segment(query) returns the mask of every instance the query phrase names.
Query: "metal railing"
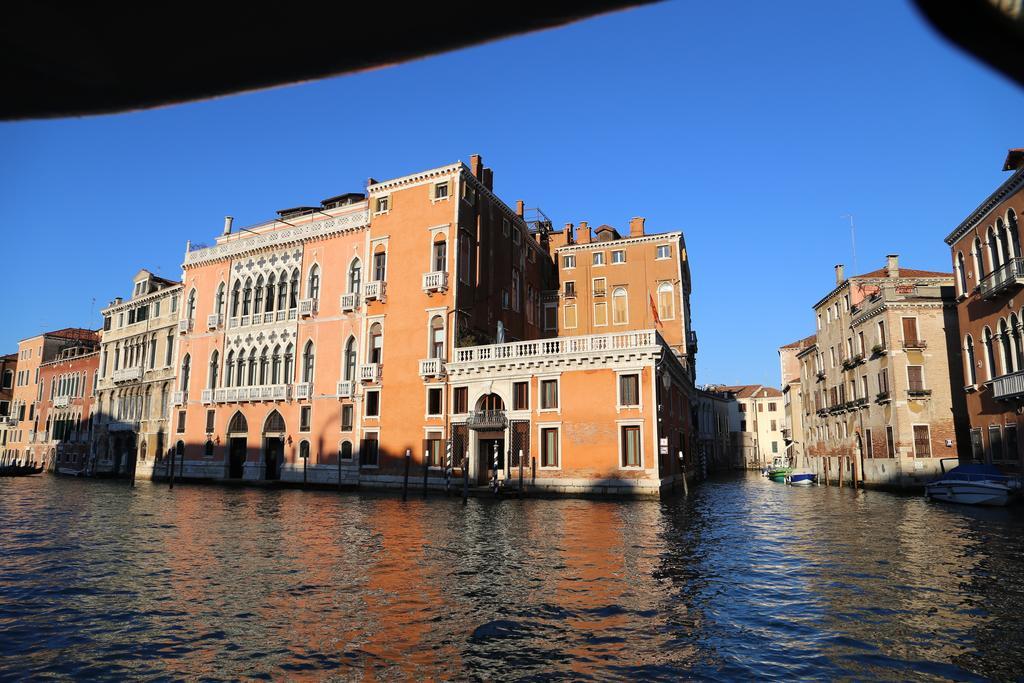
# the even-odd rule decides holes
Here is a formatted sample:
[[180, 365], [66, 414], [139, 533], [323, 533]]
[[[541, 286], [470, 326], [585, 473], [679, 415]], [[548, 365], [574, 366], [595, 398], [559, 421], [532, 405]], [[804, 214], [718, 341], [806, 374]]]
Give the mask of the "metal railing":
[[587, 353], [625, 351], [659, 346], [655, 331], [651, 330], [572, 337], [562, 337], [550, 339], [468, 347], [455, 349], [454, 363], [505, 360], [514, 360], [535, 357], [568, 356]]
[[1024, 394], [1024, 371], [1005, 375], [995, 378], [992, 383], [992, 394], [994, 399], [999, 400], [1003, 400], [1019, 396]]
[[980, 293], [983, 298], [991, 298], [996, 296], [1004, 290], [1016, 285], [1024, 284], [1024, 258], [1012, 258], [983, 279], [980, 284]]
[[508, 422], [505, 410], [483, 410], [471, 412], [466, 421], [467, 428], [474, 430], [499, 430], [503, 429], [507, 426]]
[[448, 273], [445, 271], [433, 271], [435, 272], [424, 273], [422, 281], [422, 289], [426, 292], [437, 291], [442, 292], [448, 289]]

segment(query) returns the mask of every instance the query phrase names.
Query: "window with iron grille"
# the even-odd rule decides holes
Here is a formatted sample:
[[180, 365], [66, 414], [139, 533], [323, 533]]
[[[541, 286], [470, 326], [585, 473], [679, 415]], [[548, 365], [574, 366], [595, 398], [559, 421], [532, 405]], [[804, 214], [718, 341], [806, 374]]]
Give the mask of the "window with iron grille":
[[913, 425], [915, 457], [921, 458], [931, 457], [930, 434], [928, 425]]

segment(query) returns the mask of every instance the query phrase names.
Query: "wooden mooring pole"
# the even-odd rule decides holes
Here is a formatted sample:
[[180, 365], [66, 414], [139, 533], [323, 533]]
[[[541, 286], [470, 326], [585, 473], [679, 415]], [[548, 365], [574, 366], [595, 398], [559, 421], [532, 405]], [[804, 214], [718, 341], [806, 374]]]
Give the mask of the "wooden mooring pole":
[[523, 457], [524, 457], [522, 449], [519, 449], [518, 454], [518, 463], [519, 467], [518, 478], [518, 494], [520, 498], [522, 498], [524, 489], [523, 474]]
[[463, 505], [466, 505], [468, 501], [468, 480], [469, 476], [468, 467], [468, 448], [462, 459], [462, 477], [463, 481], [462, 492], [462, 497]]
[[426, 499], [428, 492], [428, 480], [431, 455], [429, 449], [426, 449], [424, 453], [423, 485], [422, 496]]
[[683, 452], [680, 450], [678, 454], [682, 475], [682, 479], [684, 495], [688, 497], [688, 487], [687, 476], [684, 459]]
[[411, 450], [407, 449], [405, 456], [405, 462], [403, 482], [402, 493], [402, 500], [406, 502], [407, 498], [408, 481], [410, 470], [411, 454]]

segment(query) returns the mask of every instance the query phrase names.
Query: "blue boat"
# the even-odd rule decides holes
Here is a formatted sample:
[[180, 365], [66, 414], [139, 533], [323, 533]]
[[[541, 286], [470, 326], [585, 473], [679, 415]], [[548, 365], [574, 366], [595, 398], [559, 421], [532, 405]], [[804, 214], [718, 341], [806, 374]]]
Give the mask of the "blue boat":
[[815, 473], [801, 472], [792, 472], [787, 477], [787, 482], [791, 485], [799, 485], [803, 486], [815, 484], [817, 476]]

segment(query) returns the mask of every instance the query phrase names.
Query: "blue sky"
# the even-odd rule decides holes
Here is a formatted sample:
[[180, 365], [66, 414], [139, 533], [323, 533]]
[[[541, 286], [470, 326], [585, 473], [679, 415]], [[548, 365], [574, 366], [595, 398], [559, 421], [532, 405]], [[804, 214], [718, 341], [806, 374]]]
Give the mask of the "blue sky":
[[721, 3], [668, 3], [621, 13], [372, 72], [152, 111], [70, 120], [0, 124], [0, 216], [6, 256], [0, 278], [6, 308], [0, 350], [13, 351], [20, 338], [67, 325], [98, 325], [97, 311], [116, 295], [128, 296], [131, 276], [142, 266], [177, 279], [186, 241], [210, 242], [229, 213], [242, 226], [271, 217], [276, 209], [364, 188], [366, 177], [394, 177], [481, 153], [495, 172], [496, 190], [506, 201], [541, 207], [557, 223], [586, 221], [625, 227], [630, 216], [646, 216], [649, 230], [685, 230], [693, 277], [693, 319], [699, 337], [698, 382], [779, 384], [777, 346], [812, 332], [812, 304], [833, 286], [833, 264], [852, 264], [847, 212], [857, 219], [857, 272], [881, 267], [886, 253], [899, 253], [903, 266], [948, 270], [951, 264], [943, 237], [1005, 178], [1000, 169], [1007, 147], [1024, 146], [1022, 90], [941, 40], [907, 4], [879, 0], [860, 3]]

